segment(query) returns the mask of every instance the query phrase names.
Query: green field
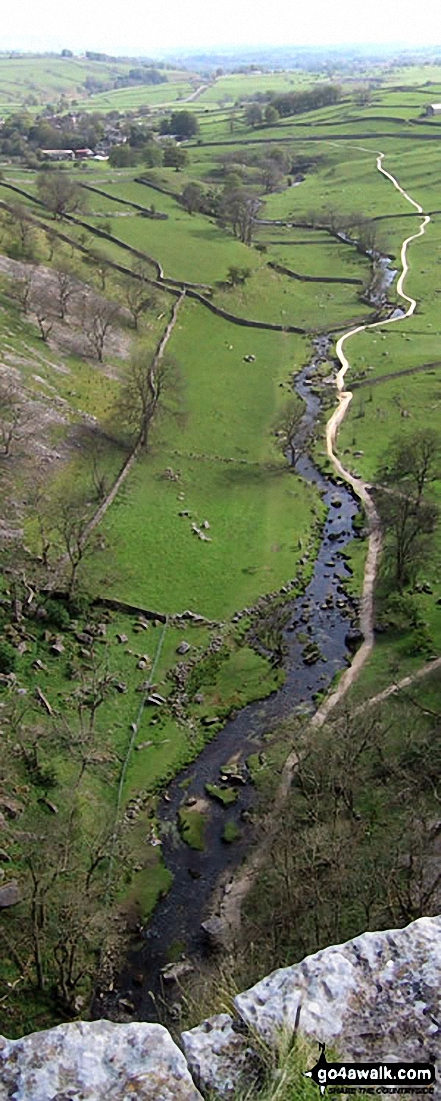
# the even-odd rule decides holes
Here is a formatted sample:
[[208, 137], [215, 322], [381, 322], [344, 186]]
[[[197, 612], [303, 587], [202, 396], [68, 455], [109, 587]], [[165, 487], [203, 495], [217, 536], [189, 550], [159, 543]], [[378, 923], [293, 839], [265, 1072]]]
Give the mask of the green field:
[[114, 111], [132, 111], [143, 106], [156, 107], [182, 100], [185, 101], [198, 86], [197, 81], [188, 79], [182, 72], [173, 73], [167, 74], [167, 82], [156, 85], [147, 84], [136, 87], [121, 88], [91, 95], [85, 106], [86, 110], [103, 112]]
[[269, 92], [281, 93], [306, 87], [310, 83], [312, 78], [303, 73], [295, 71], [291, 72], [229, 74], [217, 78], [212, 85], [203, 92], [200, 98], [200, 103], [233, 103], [242, 96], [251, 96], [256, 92]]

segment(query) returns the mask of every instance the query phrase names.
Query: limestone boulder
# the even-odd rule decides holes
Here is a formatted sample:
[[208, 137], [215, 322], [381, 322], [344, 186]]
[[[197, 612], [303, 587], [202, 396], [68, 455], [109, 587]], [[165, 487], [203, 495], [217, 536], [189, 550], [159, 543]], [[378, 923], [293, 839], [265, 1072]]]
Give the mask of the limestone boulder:
[[11, 879], [0, 887], [0, 909], [5, 909], [18, 904], [21, 900], [21, 894], [19, 886], [16, 880]]
[[259, 1074], [259, 1059], [249, 1042], [246, 1028], [241, 1027], [240, 1022], [234, 1022], [228, 1014], [220, 1014], [205, 1020], [201, 1025], [182, 1033], [182, 1040], [189, 1067], [195, 1080], [200, 1087], [204, 1095], [209, 1091], [214, 1091], [216, 1097], [228, 1099], [232, 1098], [241, 1084], [248, 1089], [252, 1084], [257, 1082]]
[[439, 992], [441, 988], [441, 917], [422, 917], [403, 929], [365, 933], [342, 945], [332, 946], [306, 958], [299, 964], [276, 971], [236, 998], [235, 1004], [241, 1018], [271, 1043], [281, 1027], [294, 1028], [300, 1005], [299, 1030], [320, 1041], [332, 1043], [341, 1055], [357, 1060], [399, 1059], [404, 1061], [423, 1060], [439, 1062], [441, 1055], [441, 1033], [439, 1007]]
[[0, 1039], [0, 1101], [12, 1098], [16, 1101], [53, 1101], [66, 1098], [76, 1101], [84, 1097], [89, 1101], [121, 1101], [126, 1097], [133, 1101], [201, 1101], [201, 1097], [192, 1080], [184, 1057], [163, 1025], [142, 1023], [114, 1024], [105, 1020], [93, 1022], [72, 1022], [16, 1040]]

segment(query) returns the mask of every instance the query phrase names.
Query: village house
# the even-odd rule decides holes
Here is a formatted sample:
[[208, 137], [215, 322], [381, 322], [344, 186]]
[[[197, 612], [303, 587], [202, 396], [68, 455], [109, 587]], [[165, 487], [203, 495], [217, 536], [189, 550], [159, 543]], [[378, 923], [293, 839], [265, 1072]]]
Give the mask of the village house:
[[436, 104], [431, 104], [427, 106], [426, 111], [426, 116], [432, 117], [437, 115], [441, 115], [441, 102]]

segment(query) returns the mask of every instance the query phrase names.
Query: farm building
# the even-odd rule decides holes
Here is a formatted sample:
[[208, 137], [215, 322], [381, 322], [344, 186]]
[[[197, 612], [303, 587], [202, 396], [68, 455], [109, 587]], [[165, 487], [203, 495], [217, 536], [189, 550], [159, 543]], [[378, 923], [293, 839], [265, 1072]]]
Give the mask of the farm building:
[[54, 161], [74, 160], [75, 158], [73, 150], [69, 149], [41, 149], [40, 154], [46, 159]]
[[441, 102], [436, 104], [432, 104], [427, 106], [426, 111], [426, 115], [429, 116], [441, 115]]

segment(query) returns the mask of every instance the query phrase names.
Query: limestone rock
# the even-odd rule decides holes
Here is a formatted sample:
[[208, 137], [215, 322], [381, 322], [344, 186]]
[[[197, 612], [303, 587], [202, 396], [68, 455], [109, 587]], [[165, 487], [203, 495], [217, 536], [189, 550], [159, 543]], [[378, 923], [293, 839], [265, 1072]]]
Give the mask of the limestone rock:
[[180, 979], [194, 972], [194, 965], [187, 959], [184, 958], [174, 963], [170, 963], [161, 968], [161, 973], [165, 982], [179, 982]]
[[227, 943], [227, 939], [225, 925], [221, 918], [217, 916], [212, 916], [201, 923], [201, 927], [206, 937], [210, 947], [213, 951], [225, 949]]
[[57, 1098], [86, 1098], [90, 1101], [119, 1101], [130, 1096], [131, 1101], [201, 1101], [201, 1097], [190, 1076], [185, 1059], [163, 1025], [142, 1023], [114, 1024], [104, 1019], [93, 1023], [73, 1022], [15, 1040], [0, 1039], [0, 1101], [13, 1097], [17, 1101], [53, 1101]]
[[0, 887], [0, 909], [5, 909], [15, 905], [21, 901], [21, 893], [18, 884], [16, 880], [9, 880], [7, 883]]
[[24, 807], [19, 801], [11, 797], [4, 795], [0, 796], [0, 807], [7, 817], [13, 819], [17, 818], [23, 811]]
[[441, 985], [441, 917], [422, 917], [403, 929], [365, 933], [342, 945], [332, 946], [304, 959], [301, 963], [275, 972], [235, 999], [236, 1008], [246, 1023], [254, 1027], [267, 1041], [271, 1041], [281, 1026], [294, 1027], [299, 1003], [301, 1007], [299, 1026], [301, 1031], [322, 1042], [332, 1043], [342, 1056], [357, 1060], [399, 1059], [404, 1061], [427, 1060], [438, 1062], [441, 1056], [441, 1031], [439, 1027], [439, 992]]
[[191, 1030], [181, 1033], [186, 1057], [192, 1074], [204, 1094], [212, 1089], [218, 1098], [232, 1098], [242, 1080], [248, 1089], [257, 1076], [260, 1062], [250, 1046], [246, 1036], [228, 1014], [223, 1013], [210, 1018]]

